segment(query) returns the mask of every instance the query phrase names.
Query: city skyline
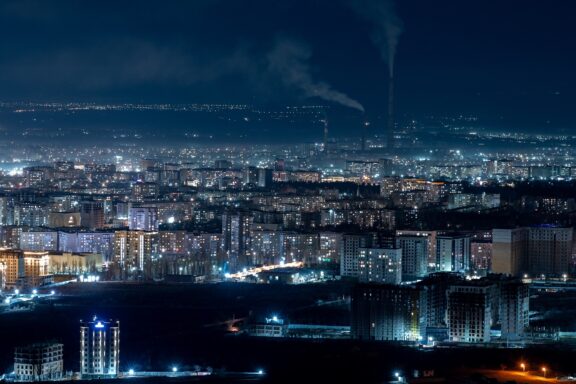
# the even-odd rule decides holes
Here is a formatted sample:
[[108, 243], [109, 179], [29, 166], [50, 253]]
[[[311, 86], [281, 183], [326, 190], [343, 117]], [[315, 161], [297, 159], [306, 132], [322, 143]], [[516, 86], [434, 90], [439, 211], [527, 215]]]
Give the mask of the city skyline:
[[0, 95], [0, 382], [63, 381], [185, 383], [193, 382], [332, 383], [567, 383], [576, 381], [573, 362], [576, 351], [576, 120], [573, 110], [576, 75], [576, 24], [571, 20], [576, 8], [569, 1], [343, 0], [152, 0], [146, 1], [0, 0]]

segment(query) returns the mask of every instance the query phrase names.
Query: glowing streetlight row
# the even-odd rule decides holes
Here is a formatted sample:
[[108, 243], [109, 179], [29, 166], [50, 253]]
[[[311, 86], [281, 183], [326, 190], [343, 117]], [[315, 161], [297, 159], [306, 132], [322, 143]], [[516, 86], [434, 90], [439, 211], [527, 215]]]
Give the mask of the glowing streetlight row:
[[[545, 366], [544, 366], [540, 369], [544, 376], [545, 378], [549, 369]], [[523, 372], [526, 372], [526, 364], [523, 362], [522, 361], [519, 365]]]

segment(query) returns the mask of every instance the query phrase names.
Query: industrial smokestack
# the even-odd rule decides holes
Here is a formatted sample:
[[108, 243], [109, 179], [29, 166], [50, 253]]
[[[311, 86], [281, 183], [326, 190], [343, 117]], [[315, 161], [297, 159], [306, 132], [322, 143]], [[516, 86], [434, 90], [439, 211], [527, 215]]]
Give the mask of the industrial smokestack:
[[394, 77], [393, 72], [390, 72], [389, 82], [388, 87], [388, 102], [387, 125], [387, 130], [386, 134], [387, 138], [387, 149], [394, 149], [394, 128], [395, 123], [394, 116]]
[[324, 111], [324, 115], [323, 120], [321, 120], [323, 123], [323, 151], [325, 152], [327, 151], [328, 141], [328, 128], [329, 130], [328, 124], [328, 120], [326, 111]]
[[325, 119], [324, 124], [323, 140], [324, 146], [324, 151], [328, 150], [327, 149], [328, 141], [328, 121], [329, 120]]
[[403, 22], [397, 14], [395, 8], [393, 0], [350, 0], [350, 4], [355, 11], [362, 17], [372, 23], [374, 28], [372, 36], [373, 43], [379, 48], [382, 57], [387, 63], [389, 72], [388, 99], [387, 143], [387, 147], [390, 149], [394, 147], [394, 68], [396, 51], [400, 35], [403, 31]]
[[364, 119], [363, 118], [362, 125], [362, 132], [361, 151], [363, 151], [363, 153], [366, 149], [366, 144], [368, 128], [370, 124], [369, 122]]

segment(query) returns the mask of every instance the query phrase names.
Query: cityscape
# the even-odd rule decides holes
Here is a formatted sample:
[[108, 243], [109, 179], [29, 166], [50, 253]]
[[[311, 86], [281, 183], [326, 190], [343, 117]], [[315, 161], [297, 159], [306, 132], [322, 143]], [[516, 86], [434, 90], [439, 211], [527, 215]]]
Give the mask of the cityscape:
[[573, 115], [576, 56], [572, 4], [556, 0], [550, 4], [446, 1], [445, 8], [417, 0], [215, 1], [73, 2], [0, 0], [0, 33], [11, 38], [0, 42], [0, 382], [267, 383], [351, 382], [366, 383], [575, 383], [576, 329], [576, 120]]

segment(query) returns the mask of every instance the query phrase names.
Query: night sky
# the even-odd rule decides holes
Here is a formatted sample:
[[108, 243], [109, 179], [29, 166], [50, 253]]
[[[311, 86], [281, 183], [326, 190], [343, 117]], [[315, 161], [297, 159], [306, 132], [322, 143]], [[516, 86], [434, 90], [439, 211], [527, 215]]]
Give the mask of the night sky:
[[378, 29], [361, 7], [383, 4], [390, 9], [395, 8], [402, 25], [395, 65], [399, 113], [404, 115], [445, 114], [471, 114], [516, 126], [547, 127], [576, 129], [573, 111], [576, 100], [576, 3], [564, 0], [533, 1], [529, 0], [397, 0], [395, 4], [376, 0], [298, 0], [90, 1], [0, 0], [0, 101], [28, 101], [163, 102], [186, 103], [190, 102], [274, 104], [283, 103], [332, 104], [316, 97], [317, 90], [332, 92], [347, 103], [358, 101], [371, 114], [385, 114], [388, 66], [373, 38]]

